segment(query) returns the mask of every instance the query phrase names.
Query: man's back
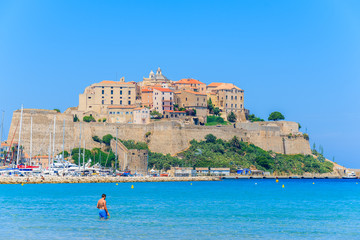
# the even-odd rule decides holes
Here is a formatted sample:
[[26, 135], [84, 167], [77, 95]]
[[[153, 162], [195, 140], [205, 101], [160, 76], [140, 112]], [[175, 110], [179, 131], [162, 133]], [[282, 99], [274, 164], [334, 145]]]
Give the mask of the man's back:
[[102, 197], [98, 202], [97, 204], [97, 208], [100, 209], [104, 209], [106, 204], [106, 199], [105, 201]]

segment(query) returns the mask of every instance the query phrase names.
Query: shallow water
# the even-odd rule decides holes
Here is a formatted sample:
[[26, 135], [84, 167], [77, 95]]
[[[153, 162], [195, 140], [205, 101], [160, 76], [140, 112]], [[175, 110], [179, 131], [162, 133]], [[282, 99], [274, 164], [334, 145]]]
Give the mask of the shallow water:
[[[132, 183], [76, 184], [48, 184], [0, 185], [1, 223], [0, 239], [147, 239], [310, 239], [360, 239], [360, 185], [359, 180], [314, 180], [296, 179], [280, 180], [278, 184], [273, 180], [246, 180], [242, 179], [216, 182], [183, 182], [145, 183], [133, 183], [135, 189], [131, 189]], [[107, 193], [107, 203], [111, 216], [110, 220], [99, 220], [96, 204], [102, 193]]]

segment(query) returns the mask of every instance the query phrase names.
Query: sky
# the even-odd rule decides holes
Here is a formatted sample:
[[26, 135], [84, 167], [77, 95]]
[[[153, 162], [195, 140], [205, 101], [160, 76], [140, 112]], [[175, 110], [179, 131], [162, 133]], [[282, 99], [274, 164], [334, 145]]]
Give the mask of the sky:
[[245, 106], [252, 113], [265, 119], [274, 111], [281, 111], [287, 120], [298, 122], [302, 125], [301, 131], [309, 133], [311, 146], [323, 147], [325, 157], [349, 168], [360, 168], [359, 141], [360, 102], [358, 93], [360, 86], [360, 2], [347, 0], [315, 0], [271, 1], [267, 0], [217, 1], [134, 1], [69, 1], [65, 0], [39, 1], [0, 0], [0, 110], [4, 111], [5, 117], [3, 139], [7, 138], [13, 111], [24, 105], [24, 108], [57, 109], [63, 111], [78, 104], [78, 96], [88, 85], [105, 80], [119, 80], [123, 75], [126, 81], [139, 81], [151, 71], [161, 67], [163, 74], [173, 80], [192, 77], [208, 84], [212, 82], [226, 82], [233, 83], [245, 91]]

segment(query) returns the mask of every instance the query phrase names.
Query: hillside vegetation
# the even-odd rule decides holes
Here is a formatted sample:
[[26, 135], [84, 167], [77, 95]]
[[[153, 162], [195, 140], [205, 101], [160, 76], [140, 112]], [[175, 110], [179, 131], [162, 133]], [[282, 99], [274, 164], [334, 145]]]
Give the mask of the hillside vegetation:
[[[149, 168], [169, 170], [171, 166], [190, 167], [229, 167], [233, 171], [239, 168], [254, 168], [278, 174], [304, 174], [305, 172], [314, 173], [325, 173], [332, 172], [333, 168], [333, 163], [325, 161], [323, 157], [314, 158], [312, 155], [287, 155], [274, 153], [270, 151], [266, 151], [252, 144], [245, 142], [241, 142], [236, 136], [228, 141], [217, 139], [214, 135], [210, 134], [205, 137], [206, 140], [202, 141], [192, 140], [188, 149], [174, 157], [168, 154], [166, 155], [149, 151]], [[110, 149], [109, 153], [103, 152], [98, 149], [86, 150], [86, 159], [95, 157], [97, 163], [99, 160], [103, 166], [111, 166], [115, 159], [114, 153], [112, 153]], [[129, 149], [149, 149], [147, 144], [142, 142], [135, 142], [130, 140], [128, 141], [120, 141]], [[72, 153], [75, 163], [77, 163], [78, 153], [78, 149], [74, 149]]]

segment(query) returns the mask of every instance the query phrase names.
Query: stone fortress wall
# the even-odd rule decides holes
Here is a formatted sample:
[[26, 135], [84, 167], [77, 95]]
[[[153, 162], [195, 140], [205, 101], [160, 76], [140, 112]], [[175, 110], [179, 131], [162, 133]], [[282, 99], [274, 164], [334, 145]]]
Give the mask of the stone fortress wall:
[[[30, 154], [30, 141], [31, 115], [33, 120], [32, 151], [32, 155], [47, 155], [49, 151], [49, 138], [50, 132], [53, 133], [54, 121], [54, 117], [56, 117], [55, 150], [55, 154], [62, 152], [63, 136], [63, 125], [65, 120], [65, 150], [69, 151], [71, 149], [79, 147], [79, 139], [80, 125], [82, 130], [81, 145], [83, 148], [85, 139], [87, 150], [96, 147], [100, 147], [100, 144], [92, 140], [92, 136], [97, 136], [101, 138], [107, 134], [116, 135], [116, 128], [118, 128], [118, 138], [125, 140], [131, 140], [148, 142], [149, 146], [152, 151], [166, 154], [168, 153], [173, 155], [186, 149], [192, 139], [199, 140], [203, 140], [206, 135], [211, 133], [219, 138], [228, 140], [235, 136], [243, 140], [254, 144], [266, 150], [271, 150], [278, 153], [295, 154], [311, 154], [309, 141], [304, 139], [301, 132], [298, 132], [298, 123], [285, 121], [273, 122], [236, 123], [236, 128], [232, 125], [216, 127], [217, 126], [208, 126], [186, 125], [181, 122], [175, 121], [158, 121], [142, 125], [138, 124], [114, 123], [103, 123], [95, 122], [91, 123], [81, 122], [73, 122], [73, 115], [64, 113], [58, 113], [52, 110], [24, 109], [23, 115], [21, 144], [26, 152]], [[18, 141], [20, 114], [20, 110], [14, 111], [7, 141], [10, 143], [14, 135], [14, 142]], [[151, 133], [147, 138], [146, 134], [150, 132]]]

